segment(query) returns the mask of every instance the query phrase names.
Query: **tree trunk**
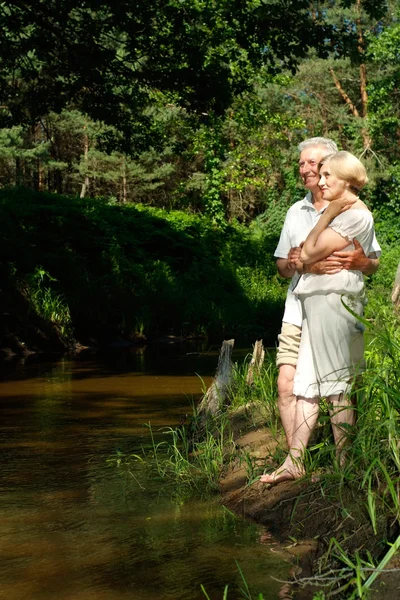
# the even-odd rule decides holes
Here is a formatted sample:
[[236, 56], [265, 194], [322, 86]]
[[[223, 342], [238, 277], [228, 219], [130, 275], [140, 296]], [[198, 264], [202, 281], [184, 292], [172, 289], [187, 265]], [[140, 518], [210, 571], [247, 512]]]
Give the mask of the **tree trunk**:
[[127, 202], [127, 186], [126, 167], [126, 159], [124, 158], [123, 168], [122, 185], [122, 202], [125, 203]]
[[220, 410], [225, 400], [231, 384], [232, 374], [232, 363], [231, 359], [234, 342], [234, 338], [223, 342], [220, 353], [218, 362], [218, 366], [215, 378], [199, 404], [198, 413], [204, 419], [208, 416], [215, 416]]
[[19, 186], [23, 184], [23, 173], [20, 156], [19, 158], [18, 155], [15, 159], [15, 174], [16, 172], [15, 178], [15, 182], [17, 186]]
[[[360, 76], [361, 117], [361, 118], [366, 119], [368, 112], [367, 75], [366, 66], [364, 61], [365, 49], [365, 42], [361, 19], [361, 0], [357, 0], [356, 7], [357, 15], [356, 22], [358, 41], [358, 51], [361, 61], [359, 70]], [[366, 127], [363, 127], [361, 131], [363, 141], [364, 151], [370, 149], [372, 145], [372, 140]]]
[[42, 191], [43, 190], [44, 172], [42, 164], [39, 158], [37, 161], [37, 181], [38, 191]]
[[335, 85], [345, 103], [347, 104], [351, 112], [354, 117], [359, 118], [360, 116], [359, 112], [358, 112], [357, 108], [345, 91], [342, 86], [336, 75], [334, 70], [331, 66], [329, 69]]
[[[60, 194], [63, 192], [63, 177], [61, 169], [57, 168], [51, 171], [51, 178], [50, 191], [54, 192], [55, 191]], [[61, 140], [59, 135], [56, 130], [53, 140], [50, 135], [49, 137], [51, 144], [51, 154], [52, 158], [56, 161], [62, 160], [61, 145]]]
[[[84, 137], [84, 159], [86, 166], [88, 161], [88, 157], [89, 141], [88, 136], [85, 132]], [[84, 181], [82, 185], [80, 196], [80, 198], [84, 198], [86, 193], [89, 186], [89, 178], [87, 174], [86, 173]], [[86, 126], [83, 128], [86, 129]]]
[[364, 152], [368, 150], [372, 147], [372, 139], [366, 126], [368, 111], [367, 71], [365, 63], [365, 42], [361, 16], [362, 7], [361, 0], [357, 0], [356, 5], [356, 19], [355, 21], [357, 33], [357, 48], [360, 64], [359, 70], [360, 80], [360, 112], [357, 108], [356, 105], [347, 94], [332, 67], [329, 70], [332, 76], [335, 86], [354, 117], [362, 120], [361, 130]]
[[252, 358], [250, 362], [246, 379], [247, 384], [251, 385], [254, 381], [254, 375], [255, 373], [259, 374], [264, 361], [265, 353], [262, 340], [257, 340], [254, 345], [253, 353]]
[[[32, 176], [33, 178], [33, 188], [37, 191], [42, 191], [43, 187], [43, 167], [40, 158], [37, 158], [34, 164]], [[36, 123], [32, 129], [32, 139], [34, 144], [40, 143], [43, 140], [41, 123]]]

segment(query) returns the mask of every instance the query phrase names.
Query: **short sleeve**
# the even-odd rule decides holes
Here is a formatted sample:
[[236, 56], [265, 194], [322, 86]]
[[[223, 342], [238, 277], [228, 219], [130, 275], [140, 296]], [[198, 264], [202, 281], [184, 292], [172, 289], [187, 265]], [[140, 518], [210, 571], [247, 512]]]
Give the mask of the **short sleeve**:
[[287, 258], [289, 254], [291, 247], [289, 231], [289, 214], [287, 214], [284, 223], [283, 227], [281, 231], [280, 238], [276, 249], [274, 253], [274, 257], [281, 258]]
[[382, 251], [375, 234], [375, 230], [369, 253], [376, 253], [374, 254], [379, 258], [382, 252]]
[[361, 240], [368, 236], [369, 232], [373, 231], [373, 220], [372, 215], [369, 211], [361, 209], [351, 209], [337, 216], [331, 223], [329, 227], [346, 239], [351, 243], [356, 237], [362, 244]]

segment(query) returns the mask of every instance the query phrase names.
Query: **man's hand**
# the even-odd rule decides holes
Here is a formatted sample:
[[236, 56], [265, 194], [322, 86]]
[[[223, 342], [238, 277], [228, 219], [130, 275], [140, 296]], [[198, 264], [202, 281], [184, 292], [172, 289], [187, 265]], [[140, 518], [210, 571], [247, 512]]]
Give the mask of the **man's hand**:
[[368, 266], [369, 262], [369, 258], [365, 254], [359, 242], [355, 239], [353, 242], [356, 250], [350, 251], [338, 251], [333, 253], [331, 257], [328, 257], [328, 261], [331, 259], [337, 261], [341, 264], [343, 269], [350, 270], [359, 270], [363, 272]]
[[311, 263], [306, 266], [306, 272], [318, 275], [323, 275], [327, 274], [330, 275], [335, 274], [339, 272], [343, 269], [341, 262], [332, 255], [326, 259], [321, 260], [314, 263]]
[[312, 264], [307, 265], [307, 272], [310, 272], [314, 274], [334, 274], [339, 272], [343, 269], [348, 270], [358, 270], [368, 275], [372, 274], [378, 270], [380, 260], [372, 256], [368, 257], [365, 254], [359, 242], [355, 239], [353, 243], [356, 249], [352, 251], [337, 251], [327, 258]]

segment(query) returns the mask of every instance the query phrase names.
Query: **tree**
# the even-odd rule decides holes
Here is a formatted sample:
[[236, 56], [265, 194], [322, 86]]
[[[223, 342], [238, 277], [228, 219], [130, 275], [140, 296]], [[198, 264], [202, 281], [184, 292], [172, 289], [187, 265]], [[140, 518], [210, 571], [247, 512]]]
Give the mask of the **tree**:
[[343, 102], [347, 107], [354, 119], [359, 121], [364, 153], [371, 149], [373, 141], [368, 128], [368, 88], [367, 73], [368, 41], [382, 29], [385, 24], [390, 23], [393, 17], [393, 3], [383, 2], [376, 0], [344, 0], [338, 1], [332, 0], [327, 2], [326, 14], [333, 27], [333, 35], [331, 39], [333, 54], [335, 58], [347, 58], [352, 66], [358, 70], [358, 88], [357, 93], [349, 91], [343, 81], [339, 76], [334, 65], [329, 64], [329, 71], [335, 86]]
[[378, 150], [396, 160], [400, 159], [399, 145], [400, 139], [400, 103], [398, 90], [400, 85], [400, 23], [394, 23], [391, 27], [385, 29], [377, 36], [370, 40], [368, 51], [368, 58], [379, 68], [378, 75], [369, 84], [370, 112], [370, 127]]
[[322, 44], [326, 33], [321, 19], [312, 19], [308, 0], [158, 0], [151, 1], [109, 0], [100, 4], [92, 0], [17, 0], [2, 2], [0, 6], [0, 24], [3, 34], [0, 44], [0, 54], [4, 59], [0, 68], [0, 94], [3, 125], [35, 121], [51, 111], [59, 112], [68, 105], [89, 113], [93, 118], [116, 124], [131, 135], [137, 121], [144, 122], [143, 110], [152, 100], [154, 92], [163, 91], [174, 102], [198, 113], [222, 113], [230, 103], [233, 97], [251, 85], [254, 69], [265, 63], [271, 68], [294, 68], [309, 46]]

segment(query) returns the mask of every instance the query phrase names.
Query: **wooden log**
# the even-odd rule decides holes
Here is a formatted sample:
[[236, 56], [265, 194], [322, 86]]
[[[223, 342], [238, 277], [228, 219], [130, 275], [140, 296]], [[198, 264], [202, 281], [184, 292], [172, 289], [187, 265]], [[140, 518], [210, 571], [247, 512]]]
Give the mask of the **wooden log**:
[[400, 308], [400, 263], [399, 263], [396, 274], [391, 297], [392, 301], [396, 308]]
[[263, 340], [257, 340], [254, 345], [253, 353], [252, 358], [250, 362], [246, 379], [246, 383], [251, 386], [254, 382], [254, 377], [255, 373], [259, 374], [263, 363], [264, 362], [265, 352], [263, 345]]
[[232, 371], [233, 367], [231, 357], [234, 344], [234, 339], [223, 341], [218, 361], [217, 371], [212, 383], [203, 397], [199, 405], [198, 412], [199, 416], [206, 417], [209, 415], [214, 416], [220, 411], [226, 399], [232, 380]]

